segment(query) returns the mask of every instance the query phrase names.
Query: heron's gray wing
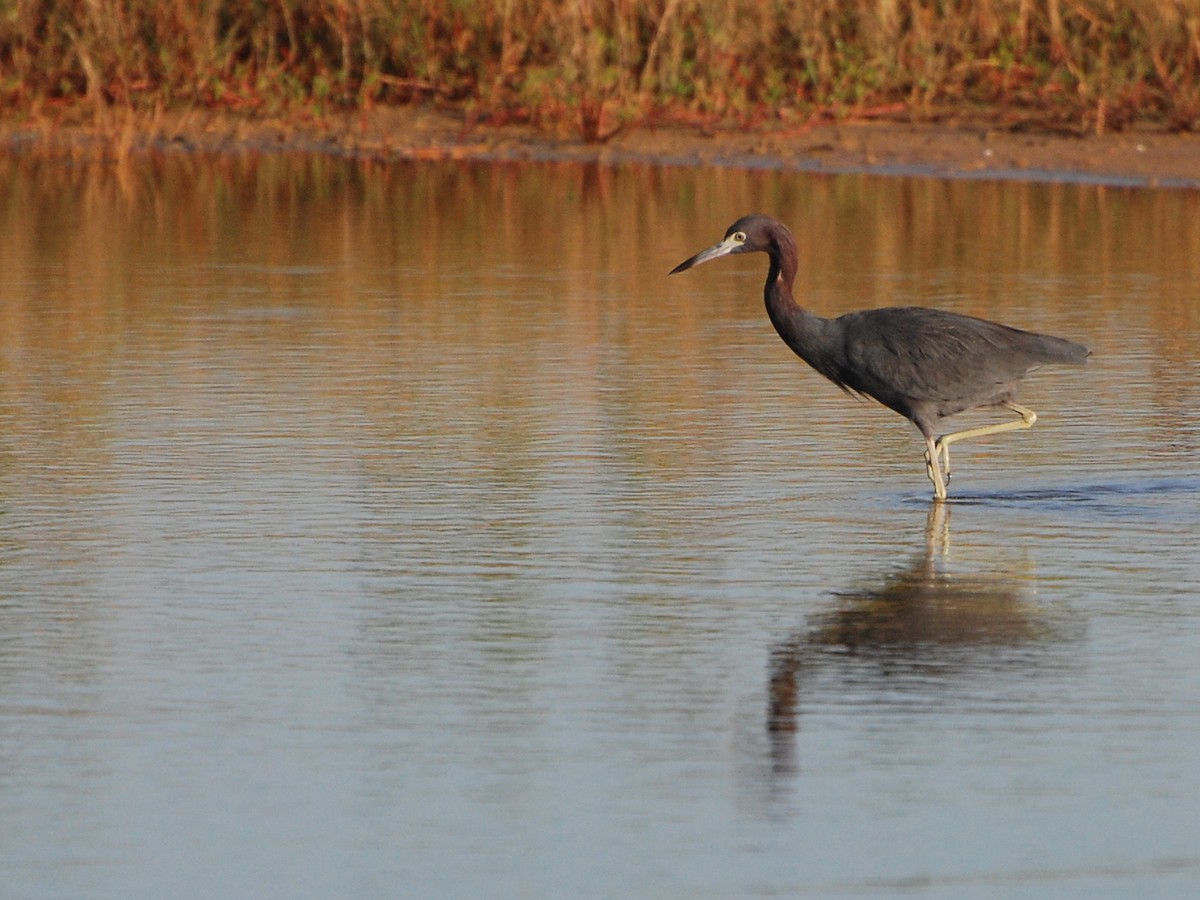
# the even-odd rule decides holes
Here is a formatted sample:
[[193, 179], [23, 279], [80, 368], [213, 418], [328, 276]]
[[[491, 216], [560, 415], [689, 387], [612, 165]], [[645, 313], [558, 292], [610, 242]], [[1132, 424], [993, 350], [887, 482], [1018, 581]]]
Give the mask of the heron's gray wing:
[[844, 380], [849, 387], [872, 396], [893, 407], [897, 402], [951, 404], [981, 402], [1022, 377], [1033, 365], [1046, 360], [1034, 340], [1042, 337], [983, 320], [932, 309], [902, 307], [877, 309], [843, 316], [845, 362]]

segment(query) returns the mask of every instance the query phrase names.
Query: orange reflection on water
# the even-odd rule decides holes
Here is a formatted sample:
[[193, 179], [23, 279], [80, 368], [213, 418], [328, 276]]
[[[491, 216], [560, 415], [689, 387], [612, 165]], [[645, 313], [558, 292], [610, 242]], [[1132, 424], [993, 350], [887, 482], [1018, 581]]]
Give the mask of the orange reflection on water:
[[[668, 466], [676, 453], [685, 465], [701, 465], [713, 451], [695, 420], [773, 422], [752, 415], [764, 403], [808, 410], [812, 397], [842, 402], [778, 344], [761, 311], [762, 260], [743, 261], [686, 278], [667, 279], [669, 267], [717, 238], [733, 218], [754, 208], [772, 212], [793, 227], [802, 259], [797, 295], [823, 315], [887, 303], [939, 305], [1081, 340], [1096, 349], [1094, 365], [1070, 382], [1050, 375], [1031, 389], [1069, 383], [1077, 418], [1110, 406], [1120, 427], [1135, 428], [1152, 417], [1175, 445], [1196, 446], [1198, 283], [1200, 276], [1200, 196], [1193, 192], [1069, 185], [560, 164], [381, 163], [278, 154], [207, 157], [180, 154], [110, 165], [70, 165], [21, 156], [0, 158], [0, 277], [4, 404], [61, 421], [63, 404], [85, 421], [109, 400], [101, 388], [118, 368], [156, 366], [178, 380], [203, 379], [214, 365], [282, 392], [298, 378], [309, 395], [333, 405], [353, 399], [365, 419], [411, 430], [409, 415], [434, 432], [466, 409], [503, 410], [475, 433], [480, 454], [501, 435], [533, 441], [538, 421], [565, 407], [592, 409], [580, 426], [597, 432], [588, 453], [602, 453], [605, 428], [640, 436], [640, 452]], [[869, 414], [845, 404], [837, 416], [855, 422]], [[788, 380], [773, 382], [762, 374], [768, 367]]]

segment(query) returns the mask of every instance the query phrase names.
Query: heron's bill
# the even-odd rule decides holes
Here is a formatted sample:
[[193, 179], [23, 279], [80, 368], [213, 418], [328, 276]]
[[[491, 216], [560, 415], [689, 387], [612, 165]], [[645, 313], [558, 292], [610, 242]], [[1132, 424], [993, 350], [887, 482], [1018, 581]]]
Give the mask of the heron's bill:
[[700, 252], [676, 266], [669, 274], [673, 275], [714, 259], [727, 255], [743, 245], [739, 242], [734, 240], [733, 236], [729, 236], [720, 242]]

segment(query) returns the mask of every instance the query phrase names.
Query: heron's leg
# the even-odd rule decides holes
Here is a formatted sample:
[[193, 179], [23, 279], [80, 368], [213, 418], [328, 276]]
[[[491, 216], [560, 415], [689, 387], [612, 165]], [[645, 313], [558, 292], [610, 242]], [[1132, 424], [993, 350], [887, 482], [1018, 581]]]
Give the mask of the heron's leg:
[[934, 446], [941, 456], [948, 472], [949, 466], [948, 447], [950, 443], [969, 438], [975, 438], [1010, 431], [1030, 428], [1037, 420], [1036, 412], [1012, 402], [1006, 402], [1001, 405], [1020, 416], [1020, 420], [979, 427], [945, 435], [937, 439]]
[[939, 464], [939, 448], [932, 437], [926, 437], [927, 449], [925, 455], [928, 476], [934, 487], [935, 500], [944, 501], [947, 495]]

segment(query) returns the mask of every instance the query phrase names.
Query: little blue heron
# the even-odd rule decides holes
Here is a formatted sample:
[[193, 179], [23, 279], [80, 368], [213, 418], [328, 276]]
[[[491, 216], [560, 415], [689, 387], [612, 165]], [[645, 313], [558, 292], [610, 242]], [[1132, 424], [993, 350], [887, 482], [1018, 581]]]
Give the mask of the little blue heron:
[[[762, 251], [771, 260], [763, 294], [768, 315], [782, 340], [809, 365], [846, 392], [869, 396], [911, 421], [920, 430], [926, 441], [925, 462], [937, 501], [945, 500], [949, 469], [949, 445], [959, 440], [1032, 427], [1037, 414], [1015, 402], [1017, 385], [1030, 370], [1042, 364], [1084, 364], [1091, 350], [1065, 339], [1020, 330], [986, 320], [935, 309], [915, 307], [882, 308], [852, 312], [830, 320], [800, 307], [792, 293], [799, 258], [794, 237], [783, 224], [765, 215], [749, 215], [731, 225], [720, 242], [679, 264], [670, 275], [722, 256]], [[1018, 420], [934, 436], [938, 421], [971, 409], [1000, 406], [1020, 416]]]

